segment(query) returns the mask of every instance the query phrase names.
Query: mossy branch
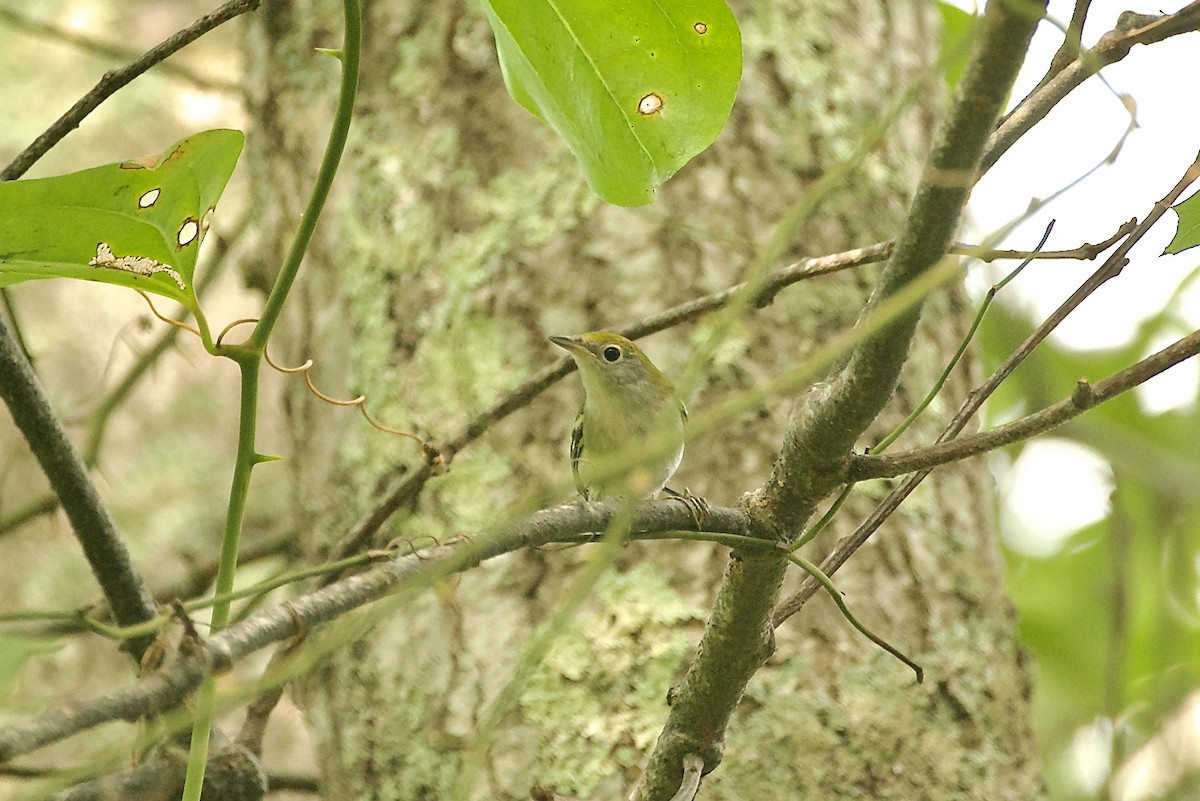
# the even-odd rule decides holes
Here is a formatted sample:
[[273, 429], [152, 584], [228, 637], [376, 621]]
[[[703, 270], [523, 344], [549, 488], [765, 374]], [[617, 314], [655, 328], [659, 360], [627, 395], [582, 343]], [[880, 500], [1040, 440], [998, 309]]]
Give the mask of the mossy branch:
[[[985, 13], [982, 34], [933, 149], [894, 251], [859, 324], [939, 262], [949, 249], [967, 199], [977, 179], [984, 151], [1046, 3], [1008, 3], [992, 0]], [[663, 801], [679, 788], [684, 755], [699, 754], [708, 772], [720, 761], [726, 727], [747, 683], [774, 648], [771, 615], [787, 561], [783, 555], [751, 554], [731, 561], [694, 661], [679, 688], [671, 712], [632, 799], [636, 801]], [[784, 542], [794, 537], [820, 501], [837, 486], [858, 437], [876, 417], [893, 392], [919, 317], [919, 306], [897, 316], [865, 337], [830, 380], [813, 387], [788, 433], [767, 484], [746, 503], [754, 536]]]

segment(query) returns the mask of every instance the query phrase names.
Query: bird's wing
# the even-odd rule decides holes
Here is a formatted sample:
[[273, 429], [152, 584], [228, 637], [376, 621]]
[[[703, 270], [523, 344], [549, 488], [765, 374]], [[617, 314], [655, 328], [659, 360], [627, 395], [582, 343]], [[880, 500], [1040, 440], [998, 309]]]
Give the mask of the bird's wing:
[[583, 410], [581, 409], [575, 420], [571, 433], [570, 444], [570, 458], [574, 482], [578, 492], [586, 499], [587, 492], [580, 478], [579, 465], [583, 448], [583, 427], [584, 419]]

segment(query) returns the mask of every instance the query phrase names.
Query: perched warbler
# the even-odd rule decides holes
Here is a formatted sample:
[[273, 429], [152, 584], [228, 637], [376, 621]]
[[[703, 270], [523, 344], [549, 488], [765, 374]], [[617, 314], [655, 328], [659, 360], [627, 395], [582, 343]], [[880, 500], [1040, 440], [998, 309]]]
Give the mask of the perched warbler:
[[586, 396], [571, 433], [570, 452], [575, 485], [585, 499], [594, 500], [607, 497], [647, 498], [662, 490], [679, 465], [684, 451], [684, 426], [688, 411], [677, 397], [673, 385], [632, 341], [615, 333], [600, 331], [571, 337], [551, 336], [550, 341], [568, 351], [578, 366]]

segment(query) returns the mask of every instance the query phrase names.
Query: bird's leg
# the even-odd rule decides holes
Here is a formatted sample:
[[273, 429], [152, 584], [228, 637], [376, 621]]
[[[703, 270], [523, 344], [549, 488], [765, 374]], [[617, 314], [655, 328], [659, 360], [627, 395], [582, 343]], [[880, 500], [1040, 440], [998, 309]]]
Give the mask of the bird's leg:
[[702, 529], [708, 515], [708, 505], [705, 499], [694, 495], [685, 487], [682, 494], [668, 487], [664, 487], [663, 491], [672, 498], [680, 501], [688, 510], [698, 529]]

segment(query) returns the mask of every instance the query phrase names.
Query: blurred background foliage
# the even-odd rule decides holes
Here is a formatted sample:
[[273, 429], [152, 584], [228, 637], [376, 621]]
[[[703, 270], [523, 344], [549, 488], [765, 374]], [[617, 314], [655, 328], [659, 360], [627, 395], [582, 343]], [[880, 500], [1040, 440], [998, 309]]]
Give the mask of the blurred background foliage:
[[[1091, 411], [1046, 438], [990, 456], [1001, 493], [1009, 583], [1036, 675], [1037, 729], [1052, 799], [1200, 797], [1200, 454], [1194, 366], [1176, 368], [1191, 383], [1190, 398], [1158, 410], [1144, 392], [1131, 393]], [[216, 554], [234, 441], [236, 377], [232, 366], [210, 359], [185, 336], [158, 361], [113, 420], [98, 462], [98, 478], [155, 589], [176, 587]], [[0, 85], [6, 124], [0, 127], [0, 163], [8, 161], [111, 68], [161, 40], [213, 6], [206, 2], [43, 0], [35, 2], [0, 3]], [[137, 296], [114, 287], [51, 281], [19, 286], [9, 293], [12, 313], [56, 408], [81, 439], [98, 400], [163, 333]], [[29, 177], [60, 173], [156, 151], [196, 129], [242, 125], [237, 25], [220, 29], [114, 96], [35, 167]], [[129, 668], [108, 643], [80, 636], [51, 638], [0, 626], [0, 722], [99, 691]], [[1080, 349], [1051, 338], [1001, 388], [986, 411], [989, 426], [1067, 397], [1079, 378], [1102, 379], [1191, 329], [1181, 288], [1117, 347]], [[0, 533], [0, 611], [76, 608], [96, 601], [97, 593], [64, 519], [53, 514]], [[0, 521], [47, 489], [21, 439], [7, 422], [0, 426]], [[1004, 293], [985, 321], [979, 344], [992, 368], [1039, 322], [1027, 305]], [[254, 243], [231, 241], [225, 270], [204, 301], [213, 319], [253, 316], [258, 301], [237, 276], [238, 255]], [[29, 765], [76, 765], [120, 741], [120, 734], [103, 728], [97, 736], [39, 753]], [[256, 475], [248, 532], [270, 519], [282, 493], [266, 469]], [[292, 738], [275, 747], [301, 769], [306, 761], [300, 715], [286, 705], [275, 714]], [[236, 173], [213, 234], [228, 236], [247, 209]], [[286, 565], [286, 550], [276, 545], [239, 575], [248, 584]], [[1042, 493], [1020, 492], [1016, 478], [1035, 460]], [[265, 450], [277, 435], [268, 416], [262, 423]], [[25, 780], [0, 778], [0, 796]], [[268, 376], [266, 392], [274, 392], [279, 380]]]
[[[1040, 506], [1017, 508], [1024, 500], [1007, 493], [1002, 496], [1008, 585], [1020, 613], [1020, 634], [1036, 663], [1036, 725], [1053, 799], [1190, 797], [1200, 766], [1200, 586], [1197, 579], [1200, 556], [1200, 413], [1194, 400], [1164, 411], [1147, 410], [1144, 393], [1131, 392], [1093, 409], [1055, 432], [1054, 437], [1013, 447], [993, 461], [1002, 486], [1027, 455], [1055, 460], [1047, 448], [1065, 451], [1064, 468], [1079, 473], [1047, 486]], [[1036, 410], [1068, 396], [1079, 379], [1101, 380], [1192, 330], [1181, 319], [1178, 292], [1172, 303], [1141, 323], [1132, 339], [1117, 348], [1075, 351], [1051, 338], [998, 390], [989, 409], [989, 425]], [[1002, 302], [982, 329], [984, 355], [992, 368], [1005, 358], [1039, 321]], [[1079, 503], [1082, 495], [1100, 501], [1069, 510], [1051, 508]]]

